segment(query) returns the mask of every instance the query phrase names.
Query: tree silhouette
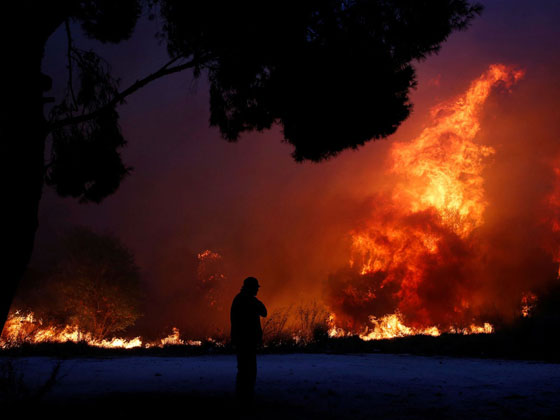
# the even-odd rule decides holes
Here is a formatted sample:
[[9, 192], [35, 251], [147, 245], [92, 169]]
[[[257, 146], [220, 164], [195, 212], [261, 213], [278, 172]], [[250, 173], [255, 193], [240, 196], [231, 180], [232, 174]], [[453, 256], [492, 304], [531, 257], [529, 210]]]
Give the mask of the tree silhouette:
[[66, 231], [54, 245], [51, 250], [51, 257], [40, 269], [28, 270], [21, 284], [26, 287], [17, 297], [17, 308], [26, 312], [31, 311], [39, 318], [51, 325], [70, 325], [78, 327], [82, 333], [89, 333], [95, 339], [102, 340], [133, 325], [140, 315], [141, 298], [143, 291], [141, 287], [140, 274], [130, 250], [115, 236], [104, 234], [98, 234], [87, 228], [79, 227]]
[[[37, 225], [38, 206], [45, 181], [61, 195], [96, 202], [113, 193], [130, 170], [121, 160], [120, 149], [126, 144], [119, 127], [117, 107], [131, 94], [154, 80], [190, 68], [196, 76], [207, 75], [210, 83], [210, 125], [218, 127], [225, 139], [235, 142], [244, 131], [269, 129], [273, 124], [281, 125], [285, 141], [294, 146], [293, 157], [298, 161], [320, 161], [348, 148], [356, 148], [368, 141], [389, 136], [410, 113], [409, 91], [416, 84], [413, 60], [420, 60], [437, 51], [452, 31], [466, 28], [482, 7], [465, 0], [283, 0], [233, 2], [173, 0], [147, 0], [148, 11], [161, 16], [161, 36], [167, 46], [170, 60], [148, 76], [121, 90], [103, 59], [93, 51], [82, 51], [74, 44], [70, 22], [77, 22], [88, 37], [104, 42], [117, 43], [129, 37], [142, 10], [141, 0], [70, 0], [44, 1], [22, 0], [4, 5], [1, 34], [3, 61], [1, 79], [5, 87], [0, 124], [2, 143], [7, 157], [4, 194], [7, 212], [5, 242], [11, 246], [6, 255], [5, 273], [0, 286], [0, 325], [4, 324], [17, 284], [29, 261]], [[45, 45], [51, 35], [64, 24], [67, 34], [68, 83], [65, 97], [52, 107], [49, 117], [44, 117], [44, 105], [55, 100], [43, 95], [51, 86], [51, 79], [40, 72]], [[49, 160], [45, 163], [45, 142], [51, 139]]]
[[78, 228], [71, 231], [63, 238], [62, 253], [50, 280], [55, 288], [61, 308], [69, 323], [79, 326], [82, 331], [90, 332], [95, 339], [103, 339], [132, 325], [140, 315], [139, 310], [141, 292], [139, 270], [130, 251], [115, 237], [108, 235], [100, 235], [83, 228]]

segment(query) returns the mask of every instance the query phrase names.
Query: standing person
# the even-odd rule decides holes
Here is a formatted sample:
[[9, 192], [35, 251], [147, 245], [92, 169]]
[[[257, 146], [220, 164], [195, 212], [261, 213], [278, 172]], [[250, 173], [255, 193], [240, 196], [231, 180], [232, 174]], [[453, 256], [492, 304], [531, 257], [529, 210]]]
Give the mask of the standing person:
[[258, 347], [262, 344], [262, 330], [260, 321], [260, 317], [267, 317], [267, 312], [266, 307], [256, 296], [260, 286], [257, 279], [253, 277], [248, 277], [244, 281], [241, 291], [237, 294], [232, 303], [230, 316], [231, 318], [231, 341], [237, 354], [237, 364], [236, 395], [239, 402], [245, 405], [251, 404], [254, 396], [254, 389], [257, 372], [256, 352]]

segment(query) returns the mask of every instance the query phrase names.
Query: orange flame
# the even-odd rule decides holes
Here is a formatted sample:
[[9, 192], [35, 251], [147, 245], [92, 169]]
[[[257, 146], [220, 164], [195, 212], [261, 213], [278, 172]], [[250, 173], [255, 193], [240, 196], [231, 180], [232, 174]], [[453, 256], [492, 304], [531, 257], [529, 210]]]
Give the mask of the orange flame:
[[502, 82], [508, 89], [523, 76], [523, 72], [514, 70], [502, 65], [492, 65], [486, 73], [472, 83], [466, 93], [450, 103], [437, 105], [430, 111], [435, 124], [424, 129], [416, 139], [406, 143], [395, 143], [392, 148], [393, 172], [403, 177], [403, 181], [396, 189], [393, 199], [408, 208], [409, 212], [417, 212], [429, 209], [436, 209], [443, 222], [454, 230], [458, 235], [465, 237], [475, 228], [483, 223], [483, 213], [487, 204], [484, 198], [483, 178], [481, 174], [487, 158], [494, 153], [494, 148], [477, 144], [473, 141], [480, 129], [478, 117], [484, 103], [495, 85]]
[[[484, 74], [473, 82], [464, 94], [450, 102], [438, 105], [431, 110], [432, 123], [411, 141], [394, 143], [390, 153], [390, 170], [396, 179], [392, 193], [387, 196], [378, 196], [370, 219], [360, 228], [352, 232], [352, 251], [350, 266], [360, 274], [360, 287], [349, 281], [341, 297], [334, 298], [338, 305], [344, 307], [357, 306], [374, 308], [380, 301], [380, 295], [395, 300], [396, 312], [369, 316], [369, 324], [360, 336], [364, 339], [375, 339], [416, 334], [438, 335], [443, 331], [467, 333], [491, 332], [494, 328], [488, 323], [478, 326], [468, 322], [471, 302], [462, 298], [453, 307], [450, 314], [442, 314], [436, 323], [447, 316], [442, 328], [434, 325], [434, 319], [422, 304], [418, 289], [425, 286], [427, 271], [435, 267], [445, 272], [457, 249], [464, 253], [469, 252], [469, 239], [484, 222], [484, 212], [487, 206], [482, 172], [495, 152], [494, 148], [476, 143], [475, 138], [480, 129], [479, 117], [482, 107], [495, 85], [509, 88], [523, 76], [524, 72], [499, 64], [490, 66]], [[453, 326], [453, 319], [459, 319], [465, 327], [460, 328]], [[405, 320], [414, 323], [407, 326]]]
[[45, 325], [42, 320], [36, 318], [33, 313], [24, 314], [18, 311], [11, 313], [5, 325], [0, 338], [0, 348], [7, 348], [17, 346], [24, 343], [33, 344], [46, 343], [85, 342], [89, 345], [94, 347], [111, 348], [122, 348], [127, 349], [143, 347], [145, 348], [156, 347], [162, 347], [170, 345], [183, 345], [200, 346], [202, 341], [188, 340], [180, 340], [180, 332], [178, 328], [173, 328], [170, 335], [158, 341], [152, 342], [144, 342], [141, 337], [137, 337], [130, 339], [115, 337], [108, 339], [99, 340], [92, 338], [91, 334], [80, 331], [79, 327], [71, 325], [67, 325], [61, 328], [53, 326]]

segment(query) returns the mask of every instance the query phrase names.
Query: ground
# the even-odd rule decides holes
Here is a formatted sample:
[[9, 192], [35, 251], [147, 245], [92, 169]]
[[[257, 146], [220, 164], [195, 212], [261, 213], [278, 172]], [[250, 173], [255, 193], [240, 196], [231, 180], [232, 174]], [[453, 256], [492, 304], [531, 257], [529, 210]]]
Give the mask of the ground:
[[[142, 414], [152, 416], [179, 414], [181, 418], [200, 418], [201, 412], [207, 417], [287, 419], [328, 418], [368, 419], [449, 418], [459, 419], [490, 418], [560, 418], [560, 364], [521, 361], [379, 354], [348, 355], [306, 354], [260, 355], [256, 404], [252, 413], [238, 415], [233, 398], [235, 371], [235, 357], [230, 355], [216, 355], [192, 357], [131, 357], [66, 359], [61, 362], [60, 375], [55, 384], [39, 403], [26, 398], [12, 405], [18, 409], [39, 410], [42, 414], [54, 409], [58, 414], [79, 413], [107, 417]], [[31, 357], [11, 359], [17, 373], [23, 374], [23, 383], [35, 388], [45, 382], [57, 360], [52, 358]]]

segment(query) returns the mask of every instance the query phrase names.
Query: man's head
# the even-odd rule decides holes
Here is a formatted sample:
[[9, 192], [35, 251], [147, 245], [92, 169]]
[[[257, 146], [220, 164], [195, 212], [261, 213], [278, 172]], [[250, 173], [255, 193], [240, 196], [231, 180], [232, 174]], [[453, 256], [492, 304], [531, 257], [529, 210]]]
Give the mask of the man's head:
[[246, 292], [256, 296], [258, 292], [258, 290], [260, 286], [257, 279], [253, 277], [248, 277], [244, 280], [242, 290], [246, 291]]

